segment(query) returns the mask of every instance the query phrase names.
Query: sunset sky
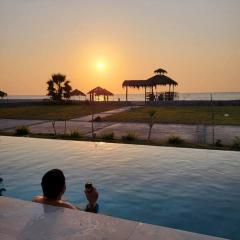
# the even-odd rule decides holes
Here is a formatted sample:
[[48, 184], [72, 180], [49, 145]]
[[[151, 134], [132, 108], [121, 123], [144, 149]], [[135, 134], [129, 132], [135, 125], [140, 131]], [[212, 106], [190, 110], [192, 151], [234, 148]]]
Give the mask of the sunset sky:
[[179, 83], [178, 92], [191, 92], [240, 91], [240, 0], [94, 0], [0, 0], [0, 27], [1, 31], [0, 44], [0, 89], [10, 94], [31, 95], [39, 95], [46, 94], [46, 82], [54, 72], [66, 74], [73, 87], [86, 92], [96, 86], [101, 86], [115, 93], [125, 92], [121, 86], [124, 79], [145, 79], [152, 76], [155, 69], [160, 67], [168, 70], [168, 75]]

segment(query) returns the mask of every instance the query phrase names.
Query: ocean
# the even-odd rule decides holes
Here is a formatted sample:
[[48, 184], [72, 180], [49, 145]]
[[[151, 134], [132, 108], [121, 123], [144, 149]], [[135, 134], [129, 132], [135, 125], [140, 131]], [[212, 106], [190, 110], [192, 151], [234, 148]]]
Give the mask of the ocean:
[[[240, 100], [240, 92], [217, 92], [215, 93], [205, 92], [203, 93], [178, 93], [178, 100], [210, 100], [211, 98], [211, 93], [212, 95], [212, 99], [215, 100]], [[9, 94], [8, 99], [48, 99], [48, 97], [43, 95], [10, 95]], [[128, 100], [131, 101], [144, 101], [144, 94], [129, 94], [128, 96]], [[125, 100], [125, 94], [115, 94], [114, 96], [109, 98], [110, 101], [118, 101], [120, 98], [120, 102]], [[79, 99], [77, 96], [76, 98], [72, 98], [75, 99]]]

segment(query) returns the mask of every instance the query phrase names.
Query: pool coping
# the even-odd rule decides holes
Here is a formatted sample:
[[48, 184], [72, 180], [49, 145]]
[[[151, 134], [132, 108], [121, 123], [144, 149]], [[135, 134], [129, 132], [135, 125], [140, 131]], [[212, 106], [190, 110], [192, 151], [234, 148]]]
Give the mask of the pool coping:
[[0, 225], [0, 237], [2, 240], [25, 239], [48, 239], [73, 240], [77, 239], [96, 240], [103, 240], [112, 239], [116, 240], [120, 239], [131, 240], [182, 240], [186, 239], [191, 240], [223, 240], [223, 238], [214, 237], [200, 234], [153, 225], [112, 217], [101, 214], [95, 214], [47, 205], [1, 196], [0, 199], [0, 216], [1, 220]]

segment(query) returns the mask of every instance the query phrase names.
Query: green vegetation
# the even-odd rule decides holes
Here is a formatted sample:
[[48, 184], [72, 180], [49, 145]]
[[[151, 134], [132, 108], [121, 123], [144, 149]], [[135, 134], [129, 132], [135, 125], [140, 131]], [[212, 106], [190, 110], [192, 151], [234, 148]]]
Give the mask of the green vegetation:
[[102, 133], [100, 137], [101, 137], [101, 139], [108, 141], [115, 139], [114, 138], [114, 132], [105, 132], [103, 133]]
[[117, 106], [113, 106], [105, 104], [100, 104], [93, 107], [90, 105], [42, 105], [38, 105], [30, 106], [0, 106], [0, 118], [13, 119], [26, 119], [35, 120], [33, 119], [40, 120], [67, 120], [92, 114], [92, 112], [96, 114], [97, 113], [117, 108]]
[[235, 149], [240, 149], [240, 137], [235, 137], [233, 140], [232, 148], [233, 147]]
[[[212, 124], [212, 116], [211, 107], [203, 106], [154, 106], [152, 107], [144, 107], [132, 109], [127, 111], [115, 114], [107, 117], [102, 120], [106, 121], [129, 122], [149, 123], [149, 112], [156, 111], [154, 118], [154, 123], [165, 123], [188, 124]], [[214, 124], [231, 125], [240, 125], [240, 106], [217, 106], [213, 108], [214, 112]]]
[[217, 139], [215, 143], [215, 146], [220, 147], [224, 146], [223, 145], [221, 140], [219, 139]]
[[74, 132], [73, 130], [70, 134], [70, 136], [73, 140], [74, 139], [82, 138], [82, 136], [80, 132], [76, 130]]
[[169, 136], [168, 142], [169, 144], [174, 145], [180, 145], [185, 141], [178, 136], [171, 136], [170, 138]]
[[[35, 134], [31, 133], [27, 136], [34, 138], [52, 139], [81, 141], [100, 142], [104, 141], [101, 137], [93, 139], [92, 137], [86, 137], [84, 136], [79, 138], [71, 137], [71, 135], [69, 135], [59, 134], [55, 136], [54, 134]], [[234, 145], [223, 145], [220, 147], [210, 144], [197, 144], [185, 142], [182, 142], [184, 143], [178, 145], [174, 145], [174, 147], [183, 148], [189, 148], [204, 149], [215, 150], [236, 151], [240, 151], [240, 147], [238, 148], [232, 146]], [[104, 139], [105, 142], [113, 143], [128, 144], [144, 145], [159, 146], [167, 146], [172, 147], [173, 145], [165, 141], [151, 141], [136, 139], [132, 141], [126, 141], [122, 139], [106, 140]], [[7, 132], [0, 132], [0, 135], [5, 136], [13, 136], [13, 133]]]
[[127, 142], [136, 141], [137, 139], [137, 137], [136, 132], [132, 131], [129, 131], [126, 135], [122, 136], [122, 140]]
[[96, 122], [101, 122], [102, 120], [101, 116], [98, 116], [94, 118], [93, 121]]
[[14, 134], [14, 135], [19, 136], [24, 136], [30, 134], [30, 131], [28, 127], [26, 126], [20, 126], [16, 127]]
[[[71, 134], [59, 134], [55, 135], [50, 133], [48, 134], [38, 133], [40, 134], [29, 133], [28, 137], [36, 138], [51, 139], [68, 140], [81, 141], [100, 142], [104, 141], [105, 142], [111, 143], [132, 144], [140, 145], [161, 146], [167, 146], [172, 147], [172, 146], [180, 148], [189, 148], [204, 149], [215, 150], [236, 151], [240, 151], [240, 139], [239, 137], [237, 137], [232, 141], [234, 142], [238, 144], [239, 145], [224, 145], [218, 146], [210, 144], [199, 144], [191, 143], [183, 141], [182, 143], [177, 145], [169, 144], [168, 141], [156, 140], [152, 141], [137, 139], [131, 141], [127, 141], [122, 139], [102, 139], [101, 136], [95, 138], [84, 136], [77, 138], [75, 136], [71, 136]], [[14, 134], [10, 132], [0, 132], [0, 135], [5, 136], [14, 136]]]

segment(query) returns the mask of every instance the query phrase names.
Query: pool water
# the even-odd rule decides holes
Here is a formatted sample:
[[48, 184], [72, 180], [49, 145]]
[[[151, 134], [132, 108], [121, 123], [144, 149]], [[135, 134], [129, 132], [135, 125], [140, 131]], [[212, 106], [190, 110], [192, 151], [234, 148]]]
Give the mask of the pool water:
[[83, 191], [85, 182], [89, 180], [93, 181], [100, 194], [99, 204], [101, 213], [113, 216], [200, 233], [233, 239], [240, 239], [240, 152], [204, 150], [132, 145], [54, 140], [6, 137], [0, 137], [0, 175], [4, 180], [2, 185], [8, 190], [3, 195], [31, 201], [32, 196], [41, 194], [41, 178], [45, 172], [53, 168], [59, 168], [63, 170], [67, 180], [67, 191], [63, 197], [74, 204], [87, 204]]

